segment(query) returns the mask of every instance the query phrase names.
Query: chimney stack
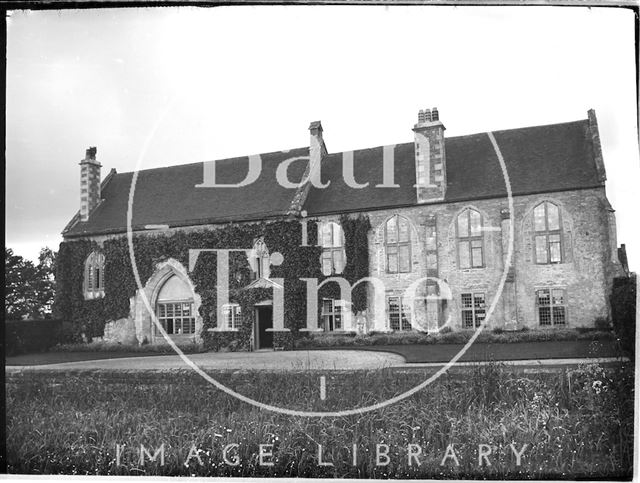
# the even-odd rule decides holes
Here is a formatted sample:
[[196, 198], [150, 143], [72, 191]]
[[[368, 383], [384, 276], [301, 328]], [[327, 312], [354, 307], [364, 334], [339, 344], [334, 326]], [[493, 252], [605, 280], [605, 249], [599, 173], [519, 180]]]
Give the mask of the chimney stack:
[[322, 155], [326, 155], [327, 153], [326, 147], [323, 138], [323, 129], [320, 121], [315, 121], [310, 123], [309, 129], [310, 133], [310, 155], [312, 162], [317, 151]]
[[415, 140], [416, 186], [417, 199], [419, 203], [425, 203], [443, 200], [445, 195], [446, 187], [446, 168], [444, 126], [439, 119], [439, 112], [437, 106], [430, 109], [419, 110], [418, 122], [413, 128]]
[[310, 133], [309, 162], [309, 170], [313, 173], [315, 168], [319, 170], [322, 157], [328, 154], [323, 138], [323, 129], [320, 121], [315, 121], [310, 123], [309, 129]]
[[101, 199], [101, 165], [96, 159], [97, 147], [91, 147], [86, 150], [85, 158], [79, 163], [81, 167], [80, 196], [80, 220], [83, 222], [87, 221], [91, 212], [99, 203]]
[[288, 214], [290, 215], [301, 216], [302, 210], [312, 184], [317, 187], [321, 186], [325, 187], [329, 184], [322, 185], [321, 176], [321, 170], [322, 158], [328, 154], [323, 138], [323, 129], [320, 121], [315, 121], [310, 123], [309, 128], [310, 133], [309, 156], [309, 160], [304, 173], [301, 179], [307, 181], [298, 187], [289, 207]]

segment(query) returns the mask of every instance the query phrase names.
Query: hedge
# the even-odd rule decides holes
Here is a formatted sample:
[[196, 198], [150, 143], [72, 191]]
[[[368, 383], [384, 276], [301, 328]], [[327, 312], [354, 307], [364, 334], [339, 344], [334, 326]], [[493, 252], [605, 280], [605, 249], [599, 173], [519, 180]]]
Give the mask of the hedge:
[[613, 327], [619, 340], [621, 348], [633, 361], [635, 357], [636, 329], [636, 275], [628, 277], [618, 277], [614, 279], [610, 299], [611, 306]]
[[[296, 349], [306, 349], [330, 347], [347, 347], [370, 346], [445, 344], [463, 344], [469, 341], [475, 331], [442, 332], [435, 334], [429, 334], [413, 331], [386, 333], [372, 333], [367, 335], [322, 333], [300, 338], [295, 342]], [[610, 340], [614, 338], [610, 330], [580, 329], [528, 330], [514, 331], [482, 331], [476, 340], [477, 343], [510, 343], [527, 342], [597, 340]]]
[[11, 356], [26, 353], [43, 352], [62, 341], [62, 321], [55, 319], [39, 319], [37, 320], [21, 320], [5, 321], [5, 343], [6, 355]]

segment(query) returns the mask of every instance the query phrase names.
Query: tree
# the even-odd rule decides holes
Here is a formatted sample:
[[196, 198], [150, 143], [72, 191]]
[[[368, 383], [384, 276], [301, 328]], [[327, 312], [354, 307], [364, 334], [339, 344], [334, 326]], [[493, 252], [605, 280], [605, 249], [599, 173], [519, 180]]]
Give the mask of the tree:
[[38, 259], [39, 260], [38, 267], [39, 274], [36, 286], [37, 298], [44, 313], [45, 317], [50, 316], [52, 311], [52, 306], [55, 295], [55, 278], [57, 254], [48, 247], [44, 247], [40, 251]]
[[55, 288], [54, 274], [56, 253], [45, 247], [40, 251], [38, 265], [16, 254], [9, 248], [5, 248], [5, 319], [41, 318], [50, 316]]

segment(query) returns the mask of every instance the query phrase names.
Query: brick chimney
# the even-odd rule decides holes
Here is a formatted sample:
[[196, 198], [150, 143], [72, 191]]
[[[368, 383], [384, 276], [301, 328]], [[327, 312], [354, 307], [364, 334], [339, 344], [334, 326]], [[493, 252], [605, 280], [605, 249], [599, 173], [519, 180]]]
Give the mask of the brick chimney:
[[97, 147], [91, 147], [86, 150], [86, 157], [79, 163], [81, 167], [80, 196], [80, 221], [87, 221], [91, 212], [99, 203], [101, 199], [101, 165], [96, 159]]
[[443, 200], [445, 195], [446, 187], [446, 163], [445, 152], [444, 125], [440, 122], [438, 108], [420, 110], [418, 114], [418, 122], [413, 128], [415, 140], [416, 190], [418, 203], [425, 203]]

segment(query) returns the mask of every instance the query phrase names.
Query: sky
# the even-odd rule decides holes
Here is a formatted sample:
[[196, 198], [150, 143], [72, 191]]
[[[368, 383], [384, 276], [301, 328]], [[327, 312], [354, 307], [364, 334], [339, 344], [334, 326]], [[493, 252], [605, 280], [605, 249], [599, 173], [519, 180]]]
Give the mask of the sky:
[[96, 146], [104, 177], [113, 167], [119, 172], [133, 171], [139, 158], [143, 168], [183, 164], [308, 146], [310, 121], [321, 120], [329, 153], [412, 141], [418, 109], [437, 107], [448, 136], [586, 119], [588, 108], [596, 109], [607, 175], [607, 194], [617, 214], [618, 243], [626, 243], [631, 268], [637, 270], [640, 262], [640, 229], [635, 212], [640, 175], [638, 148], [633, 11], [619, 8], [551, 7], [348, 6], [229, 6], [213, 8], [173, 7], [10, 12], [7, 30], [6, 195], [6, 245], [25, 258], [36, 259], [41, 246], [57, 249], [63, 228], [79, 208], [79, 163], [88, 147]]

